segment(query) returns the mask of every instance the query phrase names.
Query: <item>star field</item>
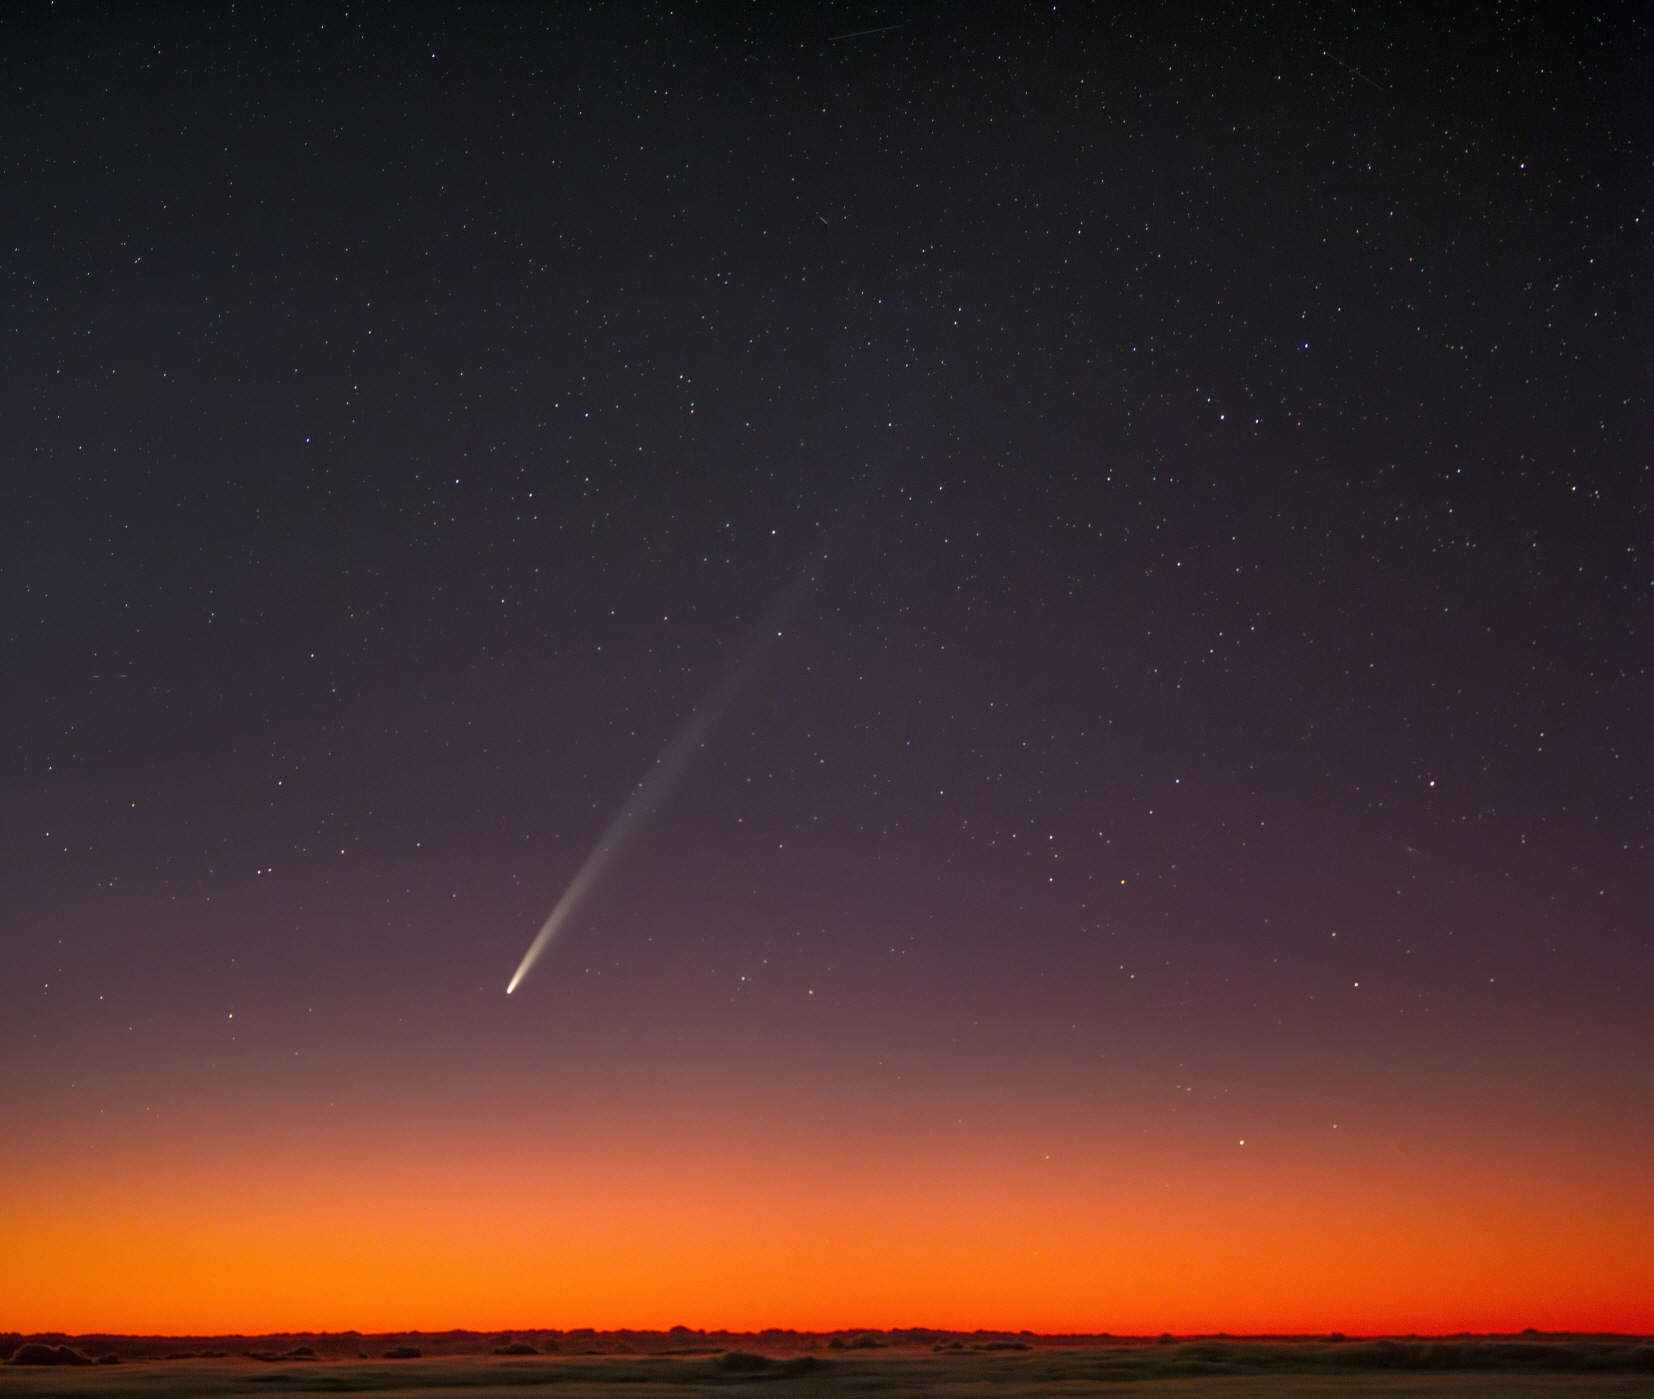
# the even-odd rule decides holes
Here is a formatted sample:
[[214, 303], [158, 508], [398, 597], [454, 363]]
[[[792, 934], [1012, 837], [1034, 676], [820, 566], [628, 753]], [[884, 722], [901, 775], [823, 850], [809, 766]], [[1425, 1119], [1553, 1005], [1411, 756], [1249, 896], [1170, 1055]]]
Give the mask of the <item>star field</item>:
[[[61, 1182], [135, 1163], [90, 1215], [113, 1231], [166, 1217], [199, 1171], [219, 1291], [180, 1264], [139, 1304], [112, 1263], [107, 1289], [1, 1293], [42, 1327], [537, 1325], [1010, 1325], [1163, 1329], [1650, 1324], [1623, 1286], [1654, 1223], [1634, 1184], [1649, 1163], [1650, 849], [1650, 208], [1647, 23], [1624, 7], [916, 6], [84, 9], [29, 3], [0, 16], [4, 476], [0, 486], [0, 898], [11, 975], [0, 1005], [0, 1110], [35, 1127], [0, 1154], [24, 1262], [59, 1247]], [[604, 1261], [587, 1290], [495, 1264], [390, 1263], [338, 1297], [293, 1261], [291, 1294], [258, 1300], [238, 1197], [277, 1217], [369, 1210], [381, 1166], [404, 1218], [434, 1230], [458, 1198], [477, 1238], [510, 1237], [493, 1180], [542, 1201], [525, 1231], [591, 1239]], [[504, 980], [597, 839], [802, 568], [811, 578], [740, 694], [638, 836], [508, 1004]], [[794, 1244], [822, 1281], [730, 1284], [679, 1228], [791, 1229], [794, 1190], [885, 1225], [889, 1294], [807, 1231]], [[1439, 1293], [1383, 1271], [1332, 1273], [1312, 1241], [1351, 1211], [1395, 1221]], [[1130, 1266], [1049, 1263], [1129, 1219], [1161, 1221], [1188, 1270], [1132, 1295]], [[955, 1269], [919, 1220], [932, 1197], [1004, 1221], [1014, 1242]], [[1256, 1292], [1215, 1242], [1267, 1215], [1284, 1252], [1279, 1290]], [[1611, 1239], [1567, 1213], [1594, 1188], [1625, 1223]], [[291, 1174], [266, 1178], [239, 1144], [261, 1140]], [[1486, 1248], [1455, 1252], [1455, 1209]], [[677, 1153], [688, 1193], [650, 1174]], [[470, 1279], [420, 1294], [409, 1275]]]

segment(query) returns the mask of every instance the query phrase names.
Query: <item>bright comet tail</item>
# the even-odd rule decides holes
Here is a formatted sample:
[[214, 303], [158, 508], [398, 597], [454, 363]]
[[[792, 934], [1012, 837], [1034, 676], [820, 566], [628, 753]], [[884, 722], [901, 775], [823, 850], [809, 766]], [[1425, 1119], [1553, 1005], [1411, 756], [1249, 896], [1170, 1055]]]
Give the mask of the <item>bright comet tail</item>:
[[514, 991], [616, 858], [623, 852], [709, 737], [720, 718], [755, 672], [766, 648], [780, 633], [780, 629], [803, 589], [813, 579], [807, 563], [740, 656], [701, 701], [633, 791], [626, 804], [602, 836], [544, 922], [507, 985], [507, 995]]

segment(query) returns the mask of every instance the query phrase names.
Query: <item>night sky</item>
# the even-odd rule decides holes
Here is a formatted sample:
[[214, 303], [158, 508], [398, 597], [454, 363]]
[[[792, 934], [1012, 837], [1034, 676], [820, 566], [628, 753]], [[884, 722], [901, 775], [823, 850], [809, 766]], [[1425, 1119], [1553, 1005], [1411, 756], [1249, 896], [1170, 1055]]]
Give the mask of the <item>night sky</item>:
[[[1654, 864], [1651, 34], [1641, 6], [871, 5], [9, 5], [0, 16], [0, 1198], [0, 1322], [22, 1330], [919, 1325], [1105, 1331], [1654, 1329]], [[632, 792], [749, 654], [733, 700], [521, 986], [504, 988], [539, 927]]]

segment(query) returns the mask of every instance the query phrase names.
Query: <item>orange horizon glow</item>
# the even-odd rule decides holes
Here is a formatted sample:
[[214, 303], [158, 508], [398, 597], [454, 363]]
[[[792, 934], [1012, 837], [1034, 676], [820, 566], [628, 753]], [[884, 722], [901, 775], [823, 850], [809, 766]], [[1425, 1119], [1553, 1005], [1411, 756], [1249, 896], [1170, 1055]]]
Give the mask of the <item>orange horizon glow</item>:
[[1514, 1162], [1499, 1141], [1418, 1162], [1383, 1144], [1339, 1143], [1342, 1153], [1292, 1140], [1191, 1144], [1125, 1131], [1074, 1138], [1050, 1153], [1028, 1151], [1004, 1125], [952, 1137], [829, 1121], [813, 1131], [771, 1135], [714, 1118], [669, 1128], [646, 1112], [622, 1121], [584, 1116], [534, 1140], [456, 1123], [450, 1135], [383, 1124], [352, 1133], [275, 1126], [160, 1134], [118, 1158], [92, 1137], [3, 1169], [10, 1223], [0, 1246], [0, 1316], [11, 1330], [181, 1335], [527, 1329], [669, 1330], [1026, 1329], [1040, 1333], [1423, 1334], [1654, 1330], [1646, 1260], [1654, 1254], [1654, 1210], [1631, 1170], [1616, 1177], [1557, 1150]]

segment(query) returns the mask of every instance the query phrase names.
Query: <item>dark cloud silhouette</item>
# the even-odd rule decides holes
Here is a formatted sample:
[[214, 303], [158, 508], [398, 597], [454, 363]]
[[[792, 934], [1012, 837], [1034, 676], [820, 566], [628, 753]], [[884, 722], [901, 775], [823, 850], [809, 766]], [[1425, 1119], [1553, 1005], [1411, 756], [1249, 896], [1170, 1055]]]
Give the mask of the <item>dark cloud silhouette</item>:
[[14, 1366], [89, 1366], [95, 1363], [92, 1358], [66, 1345], [53, 1346], [48, 1344], [31, 1342], [21, 1345], [7, 1363]]

